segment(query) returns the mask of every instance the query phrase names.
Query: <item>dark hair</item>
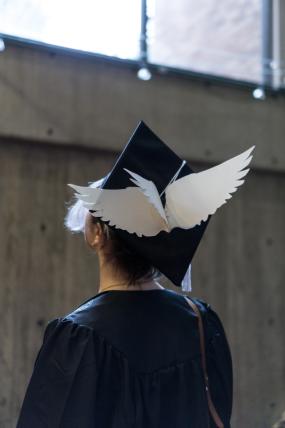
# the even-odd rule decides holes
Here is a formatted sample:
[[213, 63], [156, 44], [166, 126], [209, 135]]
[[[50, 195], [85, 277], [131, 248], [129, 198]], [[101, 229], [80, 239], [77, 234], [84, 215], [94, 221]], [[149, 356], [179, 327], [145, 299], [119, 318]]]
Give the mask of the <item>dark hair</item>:
[[105, 252], [105, 257], [108, 262], [114, 262], [115, 266], [126, 276], [128, 286], [133, 285], [143, 280], [156, 279], [161, 277], [162, 275], [159, 270], [154, 267], [145, 259], [138, 254], [128, 246], [114, 229], [110, 227], [99, 218], [92, 216], [93, 223], [99, 223], [101, 226], [105, 236], [110, 245], [108, 245], [109, 250]]

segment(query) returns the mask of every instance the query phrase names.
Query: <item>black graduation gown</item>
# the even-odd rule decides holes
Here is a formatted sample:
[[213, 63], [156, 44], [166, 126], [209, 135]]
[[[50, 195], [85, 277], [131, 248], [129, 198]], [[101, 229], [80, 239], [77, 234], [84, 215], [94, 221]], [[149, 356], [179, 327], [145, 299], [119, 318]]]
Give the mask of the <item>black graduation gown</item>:
[[[163, 289], [147, 290], [107, 290], [97, 294], [66, 316], [51, 320], [46, 327], [42, 345], [38, 353], [23, 403], [16, 428], [207, 428], [208, 407], [202, 371], [197, 317], [183, 297], [174, 291]], [[212, 399], [225, 427], [229, 428], [232, 408], [232, 363], [230, 351], [223, 327], [217, 315], [209, 305], [200, 299], [194, 299], [201, 311], [205, 330], [208, 373]], [[215, 426], [211, 418], [211, 428]]]

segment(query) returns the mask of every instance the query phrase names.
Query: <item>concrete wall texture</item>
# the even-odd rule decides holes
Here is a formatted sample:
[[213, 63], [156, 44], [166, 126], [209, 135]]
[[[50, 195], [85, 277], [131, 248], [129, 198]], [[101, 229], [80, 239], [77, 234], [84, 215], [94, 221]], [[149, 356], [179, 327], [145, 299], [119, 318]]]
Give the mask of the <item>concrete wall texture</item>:
[[235, 377], [232, 428], [268, 428], [279, 419], [284, 409], [285, 383], [284, 288], [285, 212], [285, 151], [284, 147], [285, 115], [285, 101], [283, 97], [269, 97], [265, 102], [256, 102], [247, 90], [220, 86], [206, 86], [202, 83], [171, 76], [156, 76], [149, 82], [138, 81], [133, 67], [96, 59], [74, 56], [20, 46], [8, 45], [7, 50], [0, 55], [0, 94], [1, 104], [0, 127], [0, 335], [0, 428], [14, 427], [47, 321], [66, 314], [97, 292], [98, 274], [95, 256], [85, 245], [81, 235], [72, 236], [63, 228], [63, 218], [72, 193], [65, 183], [71, 182], [83, 185], [106, 174], [139, 120], [143, 119], [180, 155], [186, 158], [194, 169], [201, 170], [226, 159], [255, 144], [254, 161], [246, 182], [233, 198], [213, 216], [193, 262], [193, 295], [208, 301], [222, 318], [232, 351]]

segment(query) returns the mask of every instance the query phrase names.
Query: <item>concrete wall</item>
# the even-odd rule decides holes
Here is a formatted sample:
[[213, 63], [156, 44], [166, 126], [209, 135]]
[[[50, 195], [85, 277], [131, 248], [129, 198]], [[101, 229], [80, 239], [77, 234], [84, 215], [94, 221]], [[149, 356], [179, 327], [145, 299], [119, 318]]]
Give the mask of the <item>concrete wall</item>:
[[7, 44], [7, 50], [0, 54], [0, 94], [1, 104], [0, 127], [1, 135], [22, 137], [38, 141], [90, 146], [114, 150], [121, 150], [138, 121], [142, 119], [183, 157], [199, 161], [214, 162], [223, 160], [256, 143], [257, 147], [253, 164], [260, 168], [283, 171], [285, 167], [284, 137], [285, 133], [285, 96], [270, 97], [264, 102], [253, 99], [250, 91], [237, 88], [212, 86], [180, 77], [155, 75], [152, 80], [147, 82], [138, 80], [133, 67], [116, 64], [90, 57], [70, 56], [46, 50], [44, 51], [15, 46]]
[[68, 191], [67, 182], [85, 182], [106, 172], [111, 165], [112, 155], [93, 152], [91, 156], [89, 151], [71, 150], [56, 146], [0, 141], [0, 169], [1, 173], [0, 188], [1, 197], [0, 212], [1, 224], [0, 234], [1, 238], [0, 253], [0, 336], [1, 340], [0, 355], [0, 374], [1, 378], [0, 399], [0, 428], [14, 428], [27, 383], [48, 320], [70, 312], [83, 301], [97, 292], [97, 268], [96, 257], [85, 247], [83, 237], [78, 235], [71, 236], [62, 226], [67, 203], [71, 198], [72, 192]]
[[81, 236], [70, 236], [63, 228], [64, 213], [71, 194], [65, 183], [86, 183], [107, 173], [115, 159], [115, 152], [122, 148], [139, 119], [143, 119], [179, 154], [186, 157], [197, 170], [207, 168], [211, 162], [222, 161], [255, 143], [256, 147], [253, 169], [238, 194], [213, 217], [193, 262], [193, 295], [207, 300], [219, 314], [224, 324], [232, 350], [235, 370], [235, 394], [233, 427], [267, 428], [279, 418], [284, 408], [285, 383], [284, 344], [284, 302], [285, 198], [284, 101], [283, 97], [271, 98], [262, 103], [254, 101], [246, 90], [221, 87], [204, 87], [202, 83], [164, 76], [155, 76], [151, 82], [141, 82], [136, 79], [134, 70], [125, 66], [18, 47], [9, 45], [7, 51], [0, 55], [0, 96], [1, 100], [0, 137], [0, 282], [0, 378], [0, 427], [9, 428], [14, 426], [47, 321], [71, 311], [83, 301], [97, 292], [97, 266], [93, 255], [85, 246]]

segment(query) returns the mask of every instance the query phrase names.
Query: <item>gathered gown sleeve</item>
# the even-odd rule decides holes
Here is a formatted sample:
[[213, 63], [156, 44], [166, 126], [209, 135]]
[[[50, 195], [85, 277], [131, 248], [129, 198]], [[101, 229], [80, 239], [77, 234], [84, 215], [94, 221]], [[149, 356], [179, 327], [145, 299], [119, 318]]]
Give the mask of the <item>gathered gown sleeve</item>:
[[[87, 374], [86, 369], [94, 367], [94, 358], [92, 334], [92, 330], [88, 327], [77, 324], [68, 319], [62, 318], [56, 318], [48, 323], [44, 335], [42, 344], [35, 361], [32, 375], [29, 382], [20, 412], [16, 428], [56, 428], [68, 426], [63, 420], [67, 420], [69, 412], [68, 404], [71, 396], [74, 385], [79, 374], [84, 377], [84, 372], [88, 378], [91, 371]], [[84, 391], [78, 389], [77, 404], [83, 408], [87, 405], [84, 396]], [[79, 427], [81, 423], [74, 421], [69, 424], [69, 428]]]

